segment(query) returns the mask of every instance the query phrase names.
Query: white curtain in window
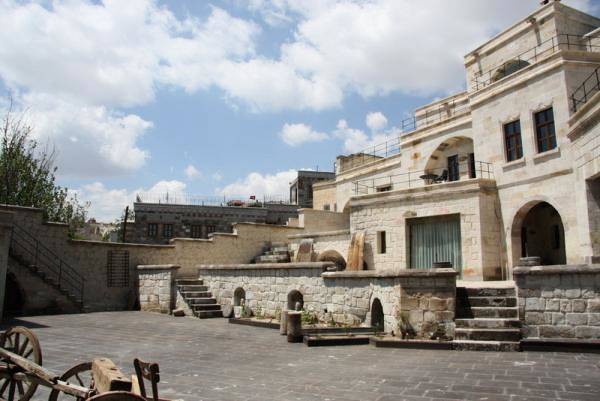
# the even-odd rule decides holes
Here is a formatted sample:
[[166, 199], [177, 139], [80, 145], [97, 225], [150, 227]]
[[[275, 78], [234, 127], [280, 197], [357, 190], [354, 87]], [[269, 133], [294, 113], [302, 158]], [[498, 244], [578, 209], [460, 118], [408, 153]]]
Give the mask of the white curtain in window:
[[410, 223], [410, 252], [411, 268], [422, 269], [427, 269], [432, 268], [433, 262], [451, 262], [453, 266], [456, 270], [460, 271], [462, 267], [460, 221], [458, 215], [457, 217], [434, 219], [436, 218], [418, 219]]

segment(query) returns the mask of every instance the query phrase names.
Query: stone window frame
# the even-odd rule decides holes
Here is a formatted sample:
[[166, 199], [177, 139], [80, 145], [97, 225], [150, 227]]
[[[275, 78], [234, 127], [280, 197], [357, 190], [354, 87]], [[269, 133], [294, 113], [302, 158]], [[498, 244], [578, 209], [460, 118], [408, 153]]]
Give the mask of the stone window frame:
[[173, 224], [168, 223], [164, 223], [166, 224], [163, 224], [163, 228], [162, 233], [164, 238], [172, 238], [173, 236]]
[[[532, 138], [534, 147], [536, 154], [544, 154], [548, 152], [556, 151], [559, 147], [556, 126], [556, 120], [554, 102], [550, 102], [547, 104], [540, 104], [537, 108], [530, 110], [530, 115], [533, 132]], [[536, 115], [550, 109], [552, 110], [552, 123], [554, 127], [554, 147], [544, 150], [540, 150], [539, 146], [538, 133], [538, 125], [536, 121]]]
[[[502, 149], [503, 158], [504, 162], [504, 166], [520, 166], [525, 163], [526, 155], [526, 148], [524, 145], [524, 135], [527, 131], [527, 121], [523, 119], [520, 113], [516, 113], [506, 116], [505, 118], [498, 120], [498, 128], [501, 135]], [[507, 125], [519, 120], [520, 124], [521, 142], [522, 156], [521, 158], [510, 161], [509, 160], [507, 152], [505, 133], [504, 129], [506, 125]]]
[[377, 254], [386, 254], [387, 252], [387, 232], [384, 230], [380, 230], [376, 232], [376, 236]]
[[191, 238], [201, 238], [202, 236], [202, 225], [196, 224], [192, 224], [190, 227], [190, 234]]
[[[503, 137], [505, 160], [508, 163], [515, 162], [520, 160], [524, 158], [523, 137], [521, 119], [517, 117], [517, 119], [502, 124]], [[511, 156], [511, 152], [512, 148], [509, 148], [509, 139], [513, 138], [515, 139], [515, 143], [514, 150], [515, 156], [513, 159]], [[518, 125], [518, 134], [516, 131], [511, 134], [507, 133], [507, 128], [511, 127]]]
[[150, 238], [156, 238], [158, 235], [158, 223], [148, 223], [147, 230], [147, 236]]

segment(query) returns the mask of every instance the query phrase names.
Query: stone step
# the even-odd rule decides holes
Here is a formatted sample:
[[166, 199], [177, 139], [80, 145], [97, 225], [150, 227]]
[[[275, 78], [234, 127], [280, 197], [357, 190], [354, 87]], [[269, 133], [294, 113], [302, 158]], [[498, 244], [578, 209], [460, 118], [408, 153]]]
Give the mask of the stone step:
[[216, 310], [221, 311], [221, 305], [217, 304], [195, 304], [190, 307], [195, 311], [214, 311]]
[[275, 254], [284, 254], [289, 252], [287, 245], [282, 247], [275, 247], [271, 248], [271, 251]]
[[516, 297], [482, 297], [468, 296], [468, 302], [471, 307], [513, 307], [517, 306], [517, 301]]
[[195, 316], [201, 319], [210, 318], [222, 318], [223, 314], [221, 310], [211, 310], [207, 311], [194, 311]]
[[269, 256], [260, 256], [256, 258], [256, 262], [259, 263], [286, 263], [290, 261], [290, 259], [289, 255], [271, 255]]
[[181, 286], [192, 285], [202, 285], [204, 284], [202, 279], [177, 279], [176, 282], [176, 284]]
[[471, 311], [474, 318], [518, 318], [518, 309], [515, 307], [472, 307]]
[[187, 298], [186, 296], [185, 300], [189, 305], [212, 304], [216, 304], [216, 299], [207, 297], [203, 298], [200, 297], [196, 298], [191, 298], [193, 297]]
[[455, 328], [455, 339], [458, 340], [492, 341], [516, 342], [520, 341], [521, 337], [520, 329], [516, 328], [488, 329], [472, 328]]
[[516, 292], [514, 287], [509, 288], [465, 288], [466, 292], [469, 297], [516, 297]]
[[270, 246], [272, 248], [270, 249], [277, 248], [286, 247], [287, 249], [287, 244], [283, 242], [272, 242]]
[[479, 318], [477, 319], [455, 319], [456, 328], [471, 328], [492, 329], [497, 328], [521, 328], [521, 323], [519, 320], [515, 319], [489, 318]]
[[202, 285], [178, 285], [179, 291], [182, 292], [205, 292], [209, 291], [208, 286]]
[[503, 352], [520, 351], [520, 342], [489, 341], [458, 340], [454, 340], [452, 343], [452, 347], [454, 350], [469, 351], [488, 351]]
[[187, 300], [189, 298], [212, 298], [212, 293], [208, 291], [180, 291], [181, 295]]

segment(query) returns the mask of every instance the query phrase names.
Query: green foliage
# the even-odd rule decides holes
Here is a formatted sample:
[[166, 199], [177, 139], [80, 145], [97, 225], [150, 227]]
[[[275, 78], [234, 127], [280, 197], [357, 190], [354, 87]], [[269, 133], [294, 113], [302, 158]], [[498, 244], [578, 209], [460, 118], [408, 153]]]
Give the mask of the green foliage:
[[53, 164], [55, 154], [54, 150], [49, 150], [48, 146], [40, 146], [38, 142], [32, 138], [32, 127], [23, 122], [23, 118], [15, 118], [10, 108], [4, 117], [0, 131], [0, 203], [14, 205], [41, 208], [44, 212], [44, 218], [49, 221], [69, 223], [69, 232], [72, 237], [76, 230], [85, 223], [88, 204], [81, 204], [75, 194], [70, 194], [67, 188], [59, 186], [55, 183], [55, 175], [57, 168]]
[[313, 325], [318, 323], [319, 322], [317, 314], [315, 312], [306, 310], [303, 309], [301, 313], [301, 321], [303, 325]]
[[403, 339], [411, 339], [416, 337], [416, 332], [409, 320], [408, 312], [402, 311], [397, 314], [397, 319], [398, 331], [400, 332]]

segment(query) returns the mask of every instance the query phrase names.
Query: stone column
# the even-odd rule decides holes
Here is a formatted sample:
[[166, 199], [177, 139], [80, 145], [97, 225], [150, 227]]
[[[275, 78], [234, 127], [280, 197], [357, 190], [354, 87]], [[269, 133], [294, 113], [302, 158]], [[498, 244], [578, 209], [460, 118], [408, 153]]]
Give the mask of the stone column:
[[141, 311], [146, 311], [164, 313], [171, 313], [175, 307], [176, 297], [175, 281], [176, 271], [181, 267], [178, 265], [138, 265], [136, 269], [137, 270], [140, 307]]
[[11, 234], [13, 215], [13, 213], [4, 212], [0, 212], [0, 322], [3, 317], [4, 302], [6, 285], [6, 277], [8, 266], [9, 249], [10, 245]]
[[295, 343], [302, 342], [303, 338], [301, 318], [301, 312], [292, 311], [288, 311], [287, 316], [287, 341], [291, 343]]

